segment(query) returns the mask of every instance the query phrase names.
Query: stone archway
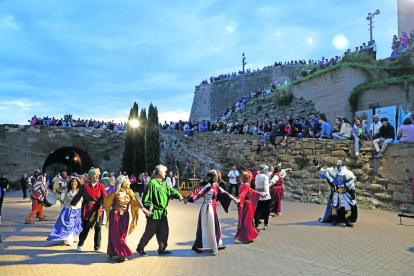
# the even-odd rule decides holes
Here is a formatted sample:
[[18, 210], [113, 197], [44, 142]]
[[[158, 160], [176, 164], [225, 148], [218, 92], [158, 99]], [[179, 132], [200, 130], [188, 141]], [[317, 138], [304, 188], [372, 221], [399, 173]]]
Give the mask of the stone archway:
[[69, 174], [75, 172], [79, 174], [88, 172], [89, 169], [93, 166], [93, 162], [88, 153], [81, 149], [74, 147], [64, 147], [56, 150], [51, 153], [46, 159], [43, 166], [42, 171], [48, 173], [48, 175], [53, 175], [57, 172], [60, 172], [64, 170]]

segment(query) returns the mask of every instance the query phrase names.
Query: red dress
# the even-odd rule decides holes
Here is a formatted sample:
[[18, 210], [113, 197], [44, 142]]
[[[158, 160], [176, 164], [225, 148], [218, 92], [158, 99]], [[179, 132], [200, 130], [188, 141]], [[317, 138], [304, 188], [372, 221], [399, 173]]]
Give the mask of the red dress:
[[255, 190], [250, 187], [249, 183], [245, 183], [240, 186], [239, 193], [239, 197], [240, 203], [238, 206], [238, 223], [239, 229], [236, 234], [234, 238], [243, 242], [247, 242], [252, 240], [256, 238], [259, 234], [253, 226], [253, 220], [258, 201], [261, 194]]
[[279, 177], [279, 179], [274, 185], [270, 186], [269, 190], [270, 192], [271, 198], [271, 202], [269, 207], [270, 209], [270, 213], [280, 213], [281, 211], [281, 203], [283, 195], [283, 179], [280, 175], [279, 173], [274, 174]]

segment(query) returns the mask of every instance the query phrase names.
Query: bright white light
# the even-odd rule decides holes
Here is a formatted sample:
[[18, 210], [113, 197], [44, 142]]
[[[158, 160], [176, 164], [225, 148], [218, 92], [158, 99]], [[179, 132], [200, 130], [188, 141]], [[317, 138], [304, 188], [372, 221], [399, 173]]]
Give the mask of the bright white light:
[[130, 125], [134, 128], [138, 127], [139, 125], [139, 124], [138, 120], [130, 120]]
[[340, 34], [334, 37], [332, 41], [335, 47], [340, 50], [344, 50], [348, 48], [349, 44], [349, 41], [344, 35]]
[[308, 37], [307, 43], [312, 44], [313, 43], [313, 39], [311, 36], [309, 39]]

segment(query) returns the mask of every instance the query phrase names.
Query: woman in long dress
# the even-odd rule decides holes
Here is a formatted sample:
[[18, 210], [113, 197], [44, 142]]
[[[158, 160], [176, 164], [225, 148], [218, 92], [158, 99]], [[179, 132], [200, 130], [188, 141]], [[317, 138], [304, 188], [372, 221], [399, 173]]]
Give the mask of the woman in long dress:
[[[130, 235], [137, 225], [139, 209], [141, 208], [144, 213], [148, 216], [149, 212], [142, 206], [142, 204], [139, 200], [135, 198], [134, 192], [130, 188], [130, 183], [128, 177], [124, 176], [121, 176], [116, 179], [115, 186], [115, 190], [109, 193], [105, 198], [104, 203], [104, 207], [107, 214], [107, 229], [109, 226], [109, 232], [107, 253], [110, 258], [117, 255], [117, 260], [122, 262], [127, 260], [127, 257], [131, 256], [132, 252], [126, 243], [127, 230]], [[132, 217], [132, 221], [128, 230], [129, 220], [129, 206], [130, 206]]]
[[67, 188], [63, 198], [62, 203], [63, 208], [60, 215], [57, 220], [52, 230], [47, 239], [49, 241], [54, 241], [63, 240], [65, 245], [72, 245], [74, 241], [74, 235], [78, 237], [82, 230], [81, 211], [81, 207], [82, 201], [79, 201], [75, 206], [71, 206], [71, 202], [74, 196], [78, 193], [79, 189], [80, 183], [79, 179], [75, 177], [71, 179], [67, 186]]
[[221, 239], [221, 229], [217, 213], [217, 200], [219, 201], [226, 212], [227, 212], [232, 199], [237, 205], [239, 201], [224, 190], [217, 184], [218, 177], [216, 170], [210, 170], [202, 184], [202, 186], [194, 190], [186, 199], [190, 202], [196, 202], [200, 197], [204, 199], [199, 215], [196, 237], [192, 250], [198, 253], [202, 253], [201, 247], [202, 249], [208, 248], [212, 249], [214, 255], [218, 253], [217, 251], [225, 248]]
[[241, 179], [242, 183], [240, 187], [239, 195], [238, 216], [238, 223], [237, 232], [234, 239], [238, 243], [248, 243], [253, 241], [260, 233], [254, 228], [253, 224], [253, 220], [256, 208], [258, 203], [259, 197], [264, 197], [267, 195], [265, 193], [261, 193], [256, 191], [251, 188], [250, 183], [253, 176], [250, 171], [246, 171], [242, 174]]
[[280, 163], [275, 167], [274, 172], [275, 172], [273, 177], [270, 182], [269, 186], [270, 196], [271, 194], [271, 199], [269, 207], [269, 212], [272, 217], [281, 215], [281, 204], [284, 192], [283, 193], [283, 189], [284, 177], [286, 176], [287, 172], [291, 172], [293, 170], [291, 168], [283, 169], [281, 169], [282, 163]]

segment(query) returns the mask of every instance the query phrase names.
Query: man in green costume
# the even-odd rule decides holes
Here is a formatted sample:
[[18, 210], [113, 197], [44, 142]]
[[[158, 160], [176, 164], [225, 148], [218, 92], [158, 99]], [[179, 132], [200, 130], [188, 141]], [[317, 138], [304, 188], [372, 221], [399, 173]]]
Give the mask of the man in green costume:
[[183, 199], [179, 192], [174, 189], [166, 183], [165, 178], [167, 169], [168, 168], [162, 165], [158, 165], [155, 169], [154, 177], [149, 183], [147, 192], [144, 196], [142, 202], [145, 207], [150, 211], [150, 216], [147, 217], [147, 223], [145, 231], [137, 247], [137, 252], [142, 256], [147, 256], [144, 250], [145, 247], [155, 234], [159, 245], [158, 252], [160, 255], [173, 253], [170, 251], [166, 250], [169, 232], [169, 229], [166, 209], [170, 198], [175, 198], [182, 201]]

